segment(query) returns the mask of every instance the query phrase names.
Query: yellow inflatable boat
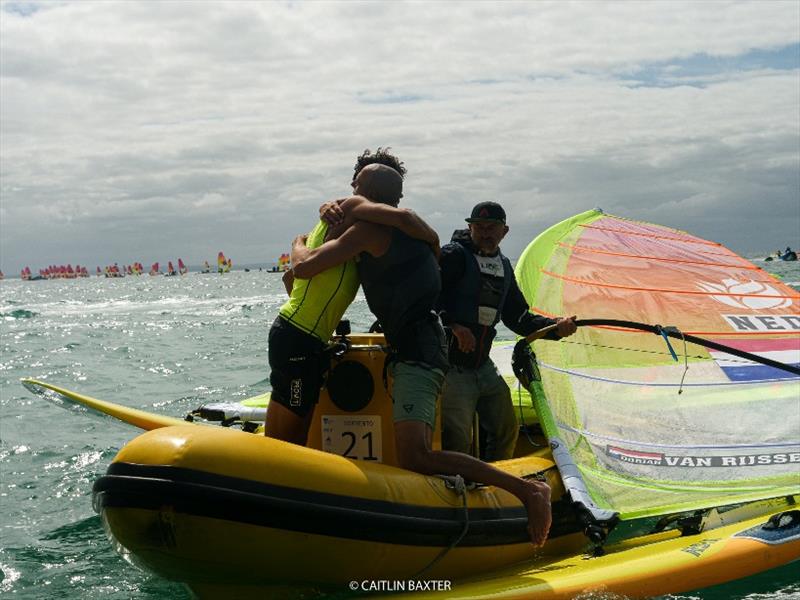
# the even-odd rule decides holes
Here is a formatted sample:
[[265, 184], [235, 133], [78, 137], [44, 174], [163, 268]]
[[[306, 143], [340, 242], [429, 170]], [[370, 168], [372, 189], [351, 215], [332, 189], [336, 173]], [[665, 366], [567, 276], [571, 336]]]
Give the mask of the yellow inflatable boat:
[[[396, 467], [390, 401], [384, 387], [382, 374], [385, 357], [379, 336], [351, 336], [350, 352], [336, 360], [314, 417], [308, 448], [227, 428], [167, 423], [132, 440], [119, 453], [104, 476], [94, 485], [94, 503], [110, 534], [126, 557], [161, 576], [186, 582], [195, 589], [223, 583], [250, 586], [290, 585], [338, 588], [357, 578], [416, 577], [457, 579], [531, 559], [535, 553], [528, 536], [526, 511], [513, 495], [490, 486], [471, 486], [457, 478], [423, 476]], [[582, 524], [568, 504], [557, 502], [564, 490], [548, 449], [543, 448], [497, 465], [519, 476], [548, 478], [556, 501], [551, 540], [544, 552], [574, 552], [587, 545]]]
[[[163, 576], [193, 584], [222, 581], [249, 584], [291, 583], [339, 587], [356, 578], [406, 578], [423, 575], [453, 580], [532, 558], [534, 551], [528, 540], [525, 511], [513, 496], [489, 486], [466, 491], [445, 479], [422, 476], [384, 464], [354, 460], [257, 436], [217, 428], [188, 426], [159, 429], [143, 434], [125, 446], [94, 488], [94, 502], [115, 540], [141, 565]], [[565, 510], [553, 527], [552, 540], [563, 542], [570, 537], [575, 549], [585, 543], [578, 524]], [[550, 460], [534, 456], [508, 462], [504, 467], [519, 474], [553, 473]]]

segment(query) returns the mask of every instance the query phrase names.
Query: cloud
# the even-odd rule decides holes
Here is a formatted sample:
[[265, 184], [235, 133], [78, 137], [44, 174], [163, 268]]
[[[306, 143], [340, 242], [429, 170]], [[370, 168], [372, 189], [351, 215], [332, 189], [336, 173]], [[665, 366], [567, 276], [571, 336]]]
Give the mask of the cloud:
[[792, 2], [538, 2], [534, 3], [224, 2], [6, 2], [0, 5], [0, 260], [6, 273], [66, 260], [88, 264], [167, 261], [181, 255], [191, 265], [213, 258], [221, 248], [239, 264], [271, 261], [287, 248], [294, 234], [311, 228], [320, 202], [347, 194], [355, 156], [365, 148], [391, 146], [409, 168], [404, 202], [425, 216], [445, 239], [477, 201], [492, 198], [505, 204], [512, 228], [503, 248], [513, 257], [545, 226], [596, 205], [616, 214], [680, 228], [746, 253], [795, 243], [800, 225], [800, 115], [800, 5]]

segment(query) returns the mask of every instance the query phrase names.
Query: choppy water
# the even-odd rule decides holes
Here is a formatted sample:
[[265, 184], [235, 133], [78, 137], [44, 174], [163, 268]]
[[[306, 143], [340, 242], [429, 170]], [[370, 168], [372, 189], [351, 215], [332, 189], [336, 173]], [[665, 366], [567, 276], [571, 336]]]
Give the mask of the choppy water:
[[[112, 548], [91, 505], [91, 485], [103, 473], [118, 450], [137, 433], [135, 429], [110, 420], [100, 420], [66, 412], [28, 393], [18, 382], [24, 376], [40, 378], [89, 395], [164, 414], [181, 416], [202, 403], [252, 396], [268, 389], [266, 339], [268, 328], [285, 296], [278, 275], [254, 271], [179, 277], [100, 278], [28, 282], [9, 280], [0, 282], [0, 500], [2, 512], [0, 527], [0, 596], [21, 598], [152, 599], [191, 597], [182, 586], [148, 574], [128, 565]], [[790, 566], [712, 590], [669, 598], [676, 600], [701, 599], [800, 600], [800, 584], [796, 566]], [[762, 263], [800, 290], [800, 263]], [[348, 312], [354, 331], [365, 331], [373, 320], [360, 297]]]

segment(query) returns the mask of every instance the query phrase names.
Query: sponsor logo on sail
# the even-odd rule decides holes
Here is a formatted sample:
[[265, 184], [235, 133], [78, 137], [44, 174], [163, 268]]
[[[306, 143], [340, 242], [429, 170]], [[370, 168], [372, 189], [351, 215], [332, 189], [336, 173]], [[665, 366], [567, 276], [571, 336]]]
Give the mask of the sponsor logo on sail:
[[736, 308], [753, 310], [764, 309], [774, 309], [785, 308], [792, 305], [793, 301], [782, 293], [766, 283], [754, 281], [740, 281], [731, 278], [723, 280], [721, 283], [697, 282], [698, 287], [704, 291], [711, 293], [710, 297], [719, 302]]
[[744, 332], [773, 332], [777, 331], [796, 332], [800, 332], [800, 316], [796, 315], [743, 315], [727, 314], [723, 316], [728, 323], [735, 331]]
[[661, 453], [645, 452], [613, 446], [607, 446], [606, 452], [609, 456], [622, 462], [639, 465], [666, 467], [686, 467], [690, 468], [699, 467], [739, 467], [796, 464], [800, 464], [800, 451], [792, 452], [762, 453], [743, 455], [695, 456], [684, 455], [680, 456], [668, 455]]
[[663, 463], [664, 455], [660, 453], [652, 453], [639, 451], [612, 446], [607, 446], [607, 453], [608, 455], [621, 461], [636, 464], [650, 465], [659, 466]]

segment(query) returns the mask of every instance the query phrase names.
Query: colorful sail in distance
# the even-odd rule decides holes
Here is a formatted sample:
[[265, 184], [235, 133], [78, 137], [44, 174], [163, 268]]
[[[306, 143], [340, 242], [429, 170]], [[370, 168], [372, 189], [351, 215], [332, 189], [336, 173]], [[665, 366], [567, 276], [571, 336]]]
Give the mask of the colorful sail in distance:
[[[669, 339], [676, 361], [663, 337], [622, 327], [586, 326], [565, 341], [534, 341], [546, 401], [536, 406], [547, 437], [561, 443], [577, 466], [593, 502], [602, 509], [617, 512], [623, 519], [674, 513], [800, 493], [800, 377], [726, 352]], [[594, 209], [548, 228], [527, 247], [516, 265], [516, 276], [533, 311], [547, 315], [578, 315], [579, 319], [608, 319], [658, 324], [787, 364], [800, 365], [800, 294], [723, 246], [677, 230], [611, 216]]]
[[230, 271], [232, 266], [232, 261], [230, 258], [226, 258], [223, 252], [221, 250], [218, 254], [217, 262], [218, 266], [218, 273], [226, 273]]
[[280, 255], [280, 256], [277, 262], [277, 271], [287, 271], [290, 267], [290, 253], [284, 253]]

